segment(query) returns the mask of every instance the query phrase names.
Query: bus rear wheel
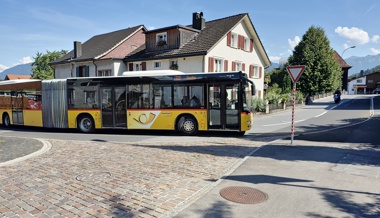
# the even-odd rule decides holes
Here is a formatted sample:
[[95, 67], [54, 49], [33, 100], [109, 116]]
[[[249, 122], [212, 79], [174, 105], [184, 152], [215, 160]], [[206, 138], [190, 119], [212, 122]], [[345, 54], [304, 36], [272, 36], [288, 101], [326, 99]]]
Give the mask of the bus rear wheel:
[[196, 135], [198, 131], [198, 126], [197, 122], [195, 118], [191, 116], [183, 116], [179, 119], [178, 124], [178, 126], [177, 127], [181, 134], [184, 135]]
[[4, 128], [5, 127], [10, 127], [10, 118], [8, 114], [9, 113], [5, 113], [3, 116], [3, 120], [2, 120]]
[[80, 131], [84, 133], [90, 133], [94, 131], [94, 121], [91, 116], [87, 115], [81, 115], [83, 116], [78, 117], [78, 121], [77, 126]]

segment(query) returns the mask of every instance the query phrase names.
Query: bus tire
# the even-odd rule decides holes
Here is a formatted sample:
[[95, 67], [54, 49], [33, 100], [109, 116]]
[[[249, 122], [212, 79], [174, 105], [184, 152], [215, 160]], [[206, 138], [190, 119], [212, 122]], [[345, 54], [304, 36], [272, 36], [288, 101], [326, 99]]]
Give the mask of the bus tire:
[[4, 127], [10, 127], [10, 118], [8, 114], [9, 113], [5, 113], [3, 116], [2, 123]]
[[187, 115], [183, 116], [178, 120], [177, 127], [179, 131], [182, 135], [196, 135], [198, 131], [198, 126], [197, 122], [195, 118], [191, 116], [190, 116]]
[[77, 126], [78, 130], [84, 133], [89, 133], [93, 132], [95, 128], [94, 127], [95, 124], [93, 118], [89, 115], [81, 115], [80, 117], [79, 115], [77, 122]]

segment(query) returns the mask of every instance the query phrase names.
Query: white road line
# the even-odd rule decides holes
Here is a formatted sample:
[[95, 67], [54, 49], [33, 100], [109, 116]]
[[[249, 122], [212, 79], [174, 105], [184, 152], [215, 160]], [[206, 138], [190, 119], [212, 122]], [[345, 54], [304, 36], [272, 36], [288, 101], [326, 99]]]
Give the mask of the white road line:
[[[284, 121], [281, 123], [272, 124], [262, 125], [263, 126], [271, 126], [282, 125], [291, 124], [291, 122]], [[295, 123], [300, 122], [302, 122], [306, 120], [304, 119], [300, 120], [294, 121]]]
[[321, 116], [327, 113], [327, 111], [324, 112], [314, 117], [316, 118]]

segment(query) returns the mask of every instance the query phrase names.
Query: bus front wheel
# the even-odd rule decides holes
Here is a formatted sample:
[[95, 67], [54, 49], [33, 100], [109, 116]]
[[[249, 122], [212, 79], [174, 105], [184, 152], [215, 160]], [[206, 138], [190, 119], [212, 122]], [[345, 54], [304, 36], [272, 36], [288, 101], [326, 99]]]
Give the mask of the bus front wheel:
[[89, 133], [94, 131], [94, 122], [91, 116], [87, 115], [83, 115], [78, 118], [78, 124], [77, 126], [80, 131], [84, 133]]
[[5, 127], [10, 127], [10, 118], [8, 114], [6, 112], [3, 116], [3, 120], [2, 120], [4, 128]]
[[178, 124], [178, 129], [182, 135], [196, 135], [198, 131], [198, 126], [197, 122], [195, 118], [190, 116], [183, 116], [179, 119]]

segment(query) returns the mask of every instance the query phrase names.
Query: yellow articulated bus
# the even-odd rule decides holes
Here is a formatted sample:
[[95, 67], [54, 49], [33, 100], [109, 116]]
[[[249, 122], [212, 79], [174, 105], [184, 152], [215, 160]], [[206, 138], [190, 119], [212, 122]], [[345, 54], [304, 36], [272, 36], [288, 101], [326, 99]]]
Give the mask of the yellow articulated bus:
[[180, 132], [184, 135], [196, 135], [198, 131], [221, 130], [236, 131], [243, 134], [251, 128], [253, 117], [246, 104], [246, 95], [253, 95], [255, 91], [254, 85], [243, 72], [199, 73], [183, 73], [179, 72], [161, 73], [150, 73], [142, 71], [137, 74], [125, 74], [115, 77], [83, 77], [63, 79], [43, 80], [16, 80], [0, 82], [0, 112], [2, 125], [6, 127], [13, 125], [20, 125], [51, 128], [76, 128], [82, 132], [86, 133], [101, 129], [167, 130], [175, 130]]

